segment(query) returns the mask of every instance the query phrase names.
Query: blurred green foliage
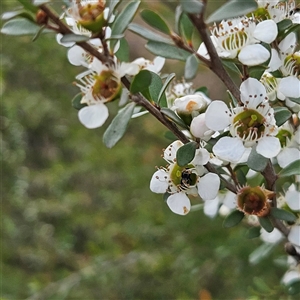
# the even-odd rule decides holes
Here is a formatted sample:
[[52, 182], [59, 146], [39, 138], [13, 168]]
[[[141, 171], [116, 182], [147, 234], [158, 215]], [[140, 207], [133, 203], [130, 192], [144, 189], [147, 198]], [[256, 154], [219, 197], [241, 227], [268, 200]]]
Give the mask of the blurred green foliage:
[[[164, 164], [160, 157], [162, 149], [170, 143], [164, 136], [165, 129], [150, 116], [133, 120], [124, 138], [112, 149], [106, 149], [102, 142], [102, 136], [106, 127], [95, 130], [88, 130], [79, 123], [76, 110], [71, 107], [71, 100], [78, 91], [72, 84], [74, 78], [82, 69], [69, 65], [66, 56], [66, 49], [56, 44], [52, 35], [46, 35], [33, 42], [30, 37], [17, 38], [1, 36], [2, 88], [1, 114], [2, 204], [2, 265], [1, 294], [3, 299], [206, 299], [203, 295], [210, 294], [213, 299], [249, 299], [257, 288], [252, 278], [259, 277], [271, 288], [267, 297], [260, 296], [250, 299], [269, 299], [285, 271], [284, 267], [275, 266], [273, 260], [283, 253], [281, 246], [266, 259], [254, 266], [249, 264], [247, 256], [261, 244], [259, 240], [248, 240], [244, 237], [246, 229], [241, 226], [231, 229], [222, 228], [222, 218], [210, 219], [199, 210], [183, 217], [172, 214], [160, 196], [149, 191], [149, 181], [155, 169], [155, 165]], [[13, 6], [13, 2], [7, 0], [2, 4], [4, 11]], [[117, 104], [112, 102], [110, 109], [112, 117], [117, 111]], [[278, 291], [274, 299], [289, 299]]]

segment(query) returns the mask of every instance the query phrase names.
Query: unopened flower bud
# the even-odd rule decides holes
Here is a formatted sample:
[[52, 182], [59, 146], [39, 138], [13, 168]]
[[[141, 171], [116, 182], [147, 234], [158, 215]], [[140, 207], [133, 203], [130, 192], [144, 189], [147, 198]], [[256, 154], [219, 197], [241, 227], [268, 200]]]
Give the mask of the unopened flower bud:
[[208, 128], [205, 123], [205, 113], [202, 113], [193, 119], [190, 126], [190, 130], [193, 136], [197, 138], [200, 138], [206, 141], [208, 141], [214, 133], [214, 131]]
[[42, 10], [38, 10], [38, 12], [36, 14], [36, 21], [38, 25], [46, 25], [48, 22], [48, 15]]
[[273, 192], [267, 190], [259, 186], [253, 187], [252, 187], [247, 186], [240, 189], [237, 194], [237, 204], [239, 209], [245, 213], [251, 215], [255, 215], [259, 217], [264, 217], [268, 215], [270, 211], [269, 197], [273, 196]]

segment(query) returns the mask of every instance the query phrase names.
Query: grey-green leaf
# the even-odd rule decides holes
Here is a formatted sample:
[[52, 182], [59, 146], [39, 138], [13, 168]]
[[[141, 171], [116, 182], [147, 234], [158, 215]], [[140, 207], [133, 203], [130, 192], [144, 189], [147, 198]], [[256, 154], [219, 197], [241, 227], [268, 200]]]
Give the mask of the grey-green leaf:
[[290, 111], [287, 108], [283, 107], [275, 107], [274, 110], [274, 116], [276, 121], [276, 125], [279, 126], [283, 125], [292, 115]]
[[175, 46], [161, 42], [149, 41], [145, 46], [147, 50], [156, 55], [171, 59], [182, 60], [180, 61], [184, 61], [191, 55], [187, 51], [180, 49]]
[[21, 18], [15, 18], [17, 19], [12, 19], [5, 23], [2, 28], [1, 31], [2, 34], [15, 36], [30, 35], [34, 35], [39, 31], [40, 27], [27, 19]]
[[257, 2], [254, 0], [234, 0], [227, 2], [213, 13], [213, 14], [210, 15], [206, 21], [206, 23], [210, 23], [233, 18], [242, 16], [247, 14], [257, 9]]
[[190, 80], [194, 78], [196, 76], [198, 68], [198, 64], [199, 64], [198, 60], [195, 55], [190, 55], [187, 59], [186, 61], [184, 73], [184, 78], [188, 80]]
[[289, 222], [295, 222], [297, 220], [296, 216], [292, 213], [288, 211], [281, 209], [273, 207], [272, 209], [271, 207], [271, 215], [277, 219], [283, 220]]
[[273, 231], [274, 227], [271, 221], [268, 216], [264, 217], [260, 217], [258, 218], [259, 222], [263, 229], [264, 228], [268, 233], [269, 231], [269, 233]]
[[16, 0], [21, 3], [24, 7], [25, 8], [30, 11], [34, 13], [38, 13], [37, 12], [39, 8], [37, 6], [33, 5], [31, 0]]
[[244, 213], [238, 210], [234, 210], [227, 216], [223, 222], [223, 226], [224, 228], [228, 228], [233, 227], [237, 225], [241, 222], [244, 217]]
[[268, 161], [269, 160], [265, 157], [256, 152], [256, 147], [253, 147], [248, 158], [247, 164], [250, 169], [260, 172], [264, 170], [267, 165]]
[[69, 34], [67, 34], [65, 35], [61, 38], [61, 42], [65, 43], [74, 42], [74, 43], [79, 42], [84, 42], [89, 40], [91, 38], [85, 35]]
[[278, 176], [282, 178], [282, 177], [286, 177], [296, 175], [300, 175], [300, 159], [293, 162], [281, 170], [278, 174]]
[[260, 227], [252, 227], [248, 229], [246, 233], [246, 238], [251, 239], [256, 238], [260, 236]]
[[[151, 83], [152, 77], [150, 71], [146, 70], [142, 70], [133, 78], [130, 89], [130, 92], [134, 94], [139, 92], [143, 93], [144, 91], [148, 90]], [[148, 100], [150, 100], [149, 98]]]
[[197, 143], [192, 141], [192, 142], [187, 143], [182, 146], [177, 150], [176, 155], [176, 161], [179, 166], [183, 166], [182, 167], [187, 165], [194, 159], [196, 150], [198, 145], [197, 144]]
[[148, 40], [172, 44], [172, 40], [170, 38], [164, 37], [144, 27], [134, 23], [132, 23], [128, 25], [128, 29], [133, 32]]
[[[299, 98], [295, 98], [289, 97], [289, 100], [298, 104], [300, 104], [300, 96]], [[300, 28], [299, 27], [299, 29], [300, 29]]]
[[81, 102], [82, 98], [82, 94], [80, 93], [78, 93], [72, 100], [72, 105], [75, 109], [79, 110], [84, 107], [88, 105], [86, 104], [82, 104]]
[[111, 148], [121, 139], [126, 131], [128, 125], [129, 119], [130, 121], [135, 105], [134, 101], [130, 103], [128, 103], [125, 107], [121, 109], [108, 127], [103, 136], [103, 141], [106, 146], [106, 147]]
[[165, 92], [171, 82], [176, 76], [176, 74], [174, 73], [170, 73], [172, 74], [169, 74], [163, 85], [163, 86], [160, 91], [158, 97], [157, 103], [160, 104], [160, 101], [165, 94]]
[[161, 16], [154, 12], [154, 11], [147, 9], [146, 9], [141, 12], [141, 16], [146, 23], [147, 23], [154, 28], [168, 35], [172, 34], [171, 33], [171, 31], [166, 23], [161, 17]]
[[249, 262], [254, 265], [258, 263], [270, 254], [270, 253], [276, 245], [275, 243], [264, 243], [252, 252], [249, 257]]
[[188, 128], [187, 126], [181, 118], [172, 110], [168, 108], [164, 107], [162, 108], [161, 109], [161, 113], [162, 113], [177, 124], [182, 127], [187, 129]]
[[180, 3], [182, 7], [182, 10], [187, 13], [196, 14], [200, 14], [202, 11], [204, 7], [203, 3], [201, 1], [197, 0], [181, 0]]

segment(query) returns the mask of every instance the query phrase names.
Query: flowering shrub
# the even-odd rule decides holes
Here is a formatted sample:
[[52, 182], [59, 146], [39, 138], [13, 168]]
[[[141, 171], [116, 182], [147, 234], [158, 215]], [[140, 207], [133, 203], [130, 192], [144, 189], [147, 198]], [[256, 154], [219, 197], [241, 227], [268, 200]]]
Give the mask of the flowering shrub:
[[[237, 225], [242, 221], [251, 226], [248, 234], [249, 238], [261, 237], [266, 245], [275, 245], [284, 240], [289, 269], [282, 280], [292, 295], [300, 292], [300, 197], [299, 186], [300, 164], [300, 53], [298, 47], [300, 15], [294, 1], [253, 1], [229, 1], [205, 20], [205, 14], [208, 3], [204, 0], [179, 1], [176, 13], [175, 30], [171, 28], [159, 14], [148, 9], [140, 12], [142, 18], [153, 30], [132, 22], [139, 7], [140, 1], [128, 2], [119, 10], [120, 1], [88, 0], [74, 0], [67, 3], [63, 11], [56, 12], [52, 9], [50, 0], [18, 0], [24, 8], [3, 14], [4, 24], [0, 32], [7, 35], [32, 35], [36, 40], [42, 33], [54, 33], [58, 43], [68, 48], [68, 58], [71, 64], [87, 69], [76, 77], [76, 85], [80, 91], [73, 99], [73, 107], [78, 110], [79, 121], [88, 129], [98, 128], [107, 121], [109, 114], [108, 103], [118, 101], [121, 108], [104, 133], [103, 142], [110, 149], [125, 135], [128, 122], [149, 112], [176, 137], [169, 145], [164, 145], [163, 158], [168, 165], [157, 169], [150, 182], [151, 192], [162, 194], [172, 212], [179, 215], [186, 215], [202, 202], [206, 214], [212, 218], [218, 213], [225, 216], [224, 227], [229, 228]], [[200, 63], [215, 73], [229, 93], [220, 100], [210, 98], [206, 87], [193, 88], [192, 80], [197, 74]], [[124, 36], [126, 29], [147, 39], [146, 48], [157, 57], [153, 61], [140, 57], [130, 62], [127, 51], [127, 42]], [[175, 81], [176, 73], [164, 74], [163, 67], [166, 59], [185, 61], [185, 78], [180, 82]], [[232, 79], [231, 72], [236, 72], [238, 79]], [[267, 251], [265, 245], [256, 253]]]

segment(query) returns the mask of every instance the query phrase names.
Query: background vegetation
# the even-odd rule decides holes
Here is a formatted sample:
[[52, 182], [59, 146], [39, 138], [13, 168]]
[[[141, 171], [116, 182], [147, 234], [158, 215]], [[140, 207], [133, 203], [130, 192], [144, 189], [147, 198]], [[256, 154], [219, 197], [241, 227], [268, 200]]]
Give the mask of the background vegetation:
[[[72, 83], [76, 75], [82, 70], [69, 64], [66, 57], [66, 49], [56, 44], [54, 35], [46, 35], [33, 42], [30, 37], [17, 38], [1, 36], [1, 84], [1, 103], [2, 203], [1, 231], [2, 247], [1, 299], [202, 299], [248, 299], [257, 294], [259, 299], [289, 299], [276, 289], [286, 269], [274, 264], [274, 260], [284, 253], [281, 247], [256, 265], [251, 265], [248, 260], [249, 255], [262, 243], [258, 240], [248, 240], [244, 237], [246, 228], [223, 229], [221, 216], [211, 220], [199, 210], [184, 217], [172, 214], [160, 196], [149, 192], [149, 182], [156, 165], [164, 164], [160, 157], [162, 151], [170, 142], [164, 135], [166, 130], [149, 115], [131, 122], [126, 136], [112, 149], [106, 149], [102, 142], [102, 136], [105, 129], [88, 130], [79, 123], [76, 110], [71, 107], [71, 100], [78, 90]], [[201, 85], [220, 86], [212, 92], [211, 98], [221, 97], [223, 89], [219, 81], [202, 72], [197, 79]], [[142, 5], [168, 12], [168, 8], [163, 5], [158, 8], [158, 2], [144, 1]], [[170, 62], [164, 70], [168, 72], [180, 70], [182, 65]], [[132, 58], [138, 57], [136, 51], [145, 55], [146, 51], [142, 49], [143, 42], [140, 38], [141, 49], [131, 49]], [[15, 2], [6, 0], [2, 4], [3, 11], [14, 6]], [[110, 109], [112, 117], [117, 110], [116, 103], [112, 103]], [[128, 34], [129, 40], [138, 39]]]

